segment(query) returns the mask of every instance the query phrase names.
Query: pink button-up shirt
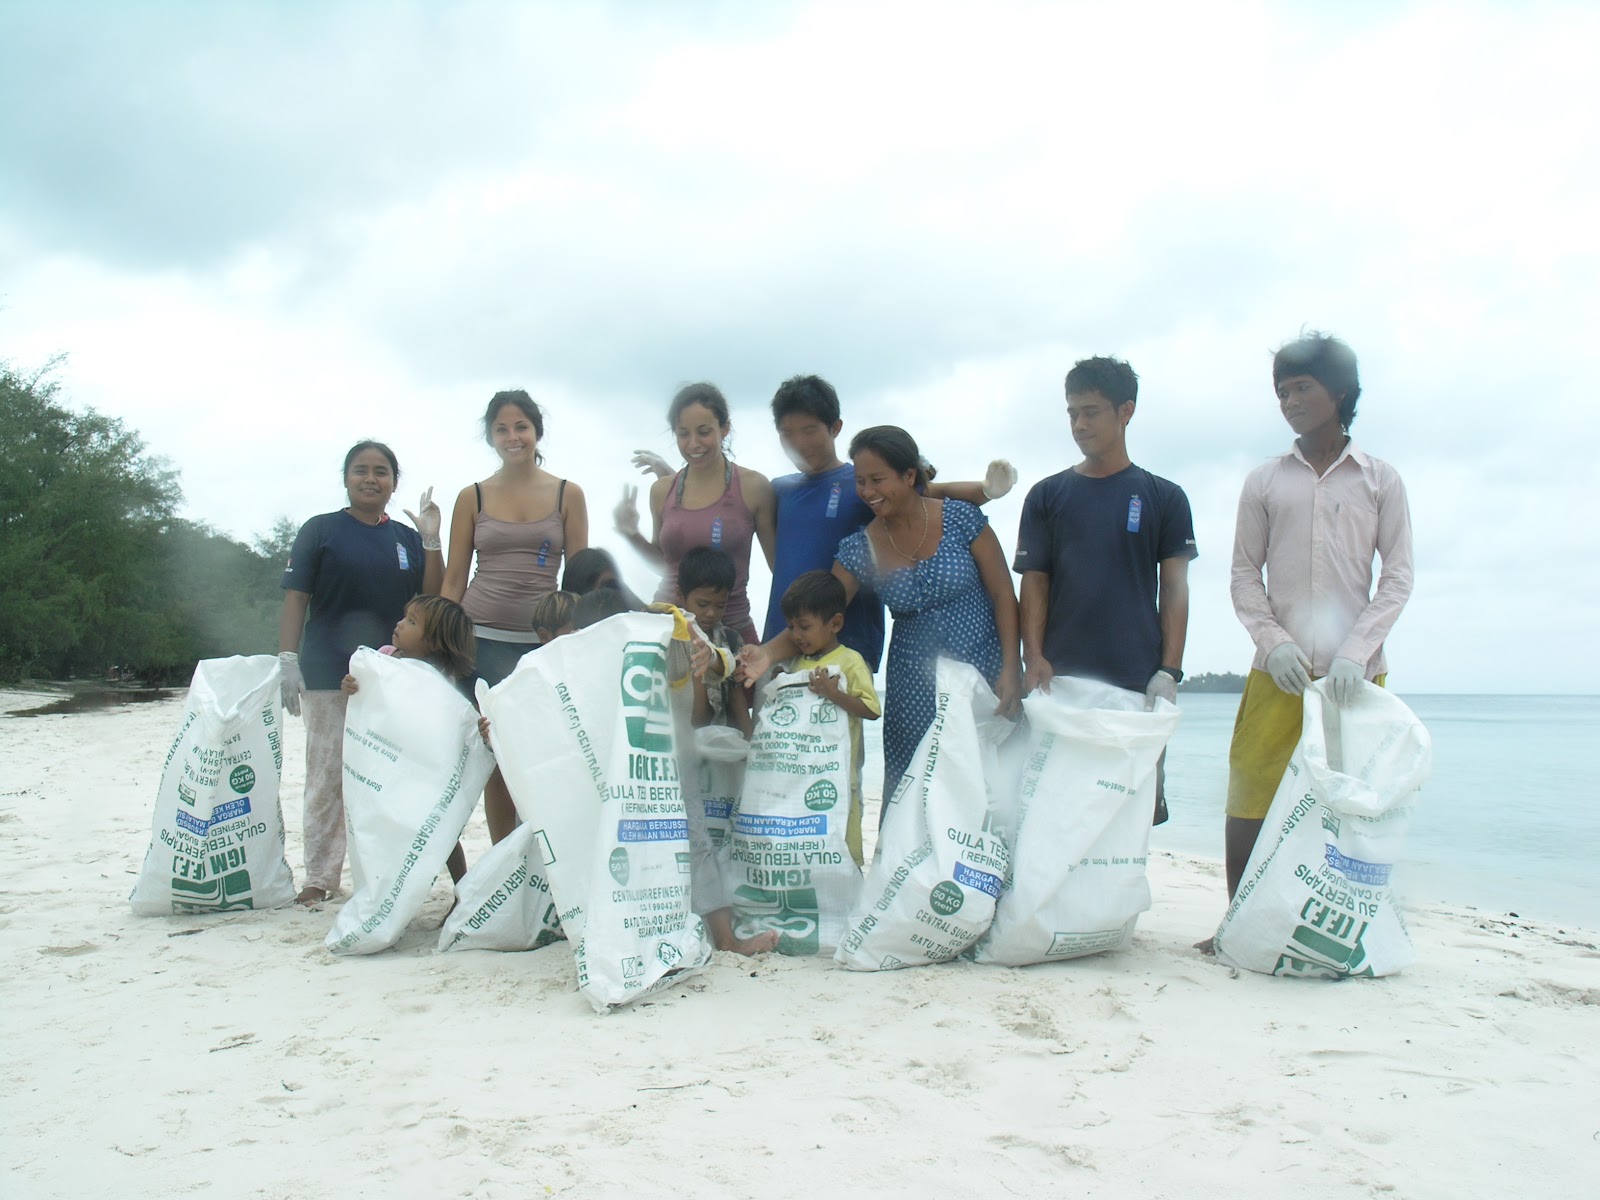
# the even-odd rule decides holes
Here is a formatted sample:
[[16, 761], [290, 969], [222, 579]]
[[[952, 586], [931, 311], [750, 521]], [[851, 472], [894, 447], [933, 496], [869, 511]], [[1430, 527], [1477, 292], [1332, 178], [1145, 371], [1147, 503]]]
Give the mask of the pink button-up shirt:
[[[1313, 676], [1326, 675], [1335, 656], [1363, 663], [1368, 680], [1387, 671], [1382, 645], [1409, 596], [1413, 581], [1412, 535], [1405, 487], [1393, 467], [1360, 451], [1352, 440], [1320, 479], [1297, 447], [1253, 470], [1244, 484], [1239, 505], [1230, 589], [1235, 612], [1257, 646], [1253, 668], [1264, 669], [1268, 653], [1285, 642], [1295, 641], [1311, 660]], [[1382, 558], [1376, 592], [1372, 587], [1374, 551]]]

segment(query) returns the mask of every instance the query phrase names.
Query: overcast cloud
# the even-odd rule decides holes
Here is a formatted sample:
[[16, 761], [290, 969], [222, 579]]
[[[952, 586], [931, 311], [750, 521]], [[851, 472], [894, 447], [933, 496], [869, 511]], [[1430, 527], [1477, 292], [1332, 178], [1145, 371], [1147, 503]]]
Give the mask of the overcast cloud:
[[878, 421], [905, 424], [948, 478], [975, 475], [994, 453], [1017, 463], [1024, 486], [990, 512], [1009, 551], [1025, 486], [1077, 459], [1065, 426], [1060, 378], [1078, 356], [1118, 353], [1141, 373], [1141, 402], [1129, 437], [1135, 460], [1189, 491], [1200, 537], [1187, 667], [1243, 671], [1251, 651], [1226, 598], [1234, 508], [1244, 473], [1291, 440], [1271, 393], [1268, 352], [1304, 325], [1339, 332], [1359, 351], [1365, 388], [1354, 435], [1407, 479], [1418, 543], [1418, 586], [1389, 646], [1401, 691], [1595, 691], [1578, 636], [1600, 624], [1600, 539], [1584, 503], [1600, 489], [1588, 353], [1600, 307], [1600, 145], [1589, 60], [1600, 22], [1589, 5], [1024, 4], [34, 4], [5, 0], [0, 15], [0, 354], [26, 369], [61, 351], [64, 397], [123, 418], [181, 469], [190, 516], [242, 537], [339, 506], [342, 451], [359, 436], [384, 436], [401, 455], [405, 504], [428, 482], [446, 497], [495, 466], [473, 424], [494, 389], [525, 385], [549, 408], [548, 465], [586, 486], [600, 545], [635, 445], [672, 453], [663, 408], [681, 381], [716, 380], [733, 400], [739, 461], [772, 474], [786, 470], [764, 406], [783, 377], [815, 370], [840, 387], [848, 433]]

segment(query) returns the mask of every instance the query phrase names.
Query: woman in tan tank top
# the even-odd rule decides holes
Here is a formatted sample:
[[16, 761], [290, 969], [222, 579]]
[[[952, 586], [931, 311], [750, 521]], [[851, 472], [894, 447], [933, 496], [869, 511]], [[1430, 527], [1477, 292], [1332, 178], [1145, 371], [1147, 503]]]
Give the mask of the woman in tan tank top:
[[[462, 604], [473, 621], [477, 656], [476, 676], [492, 686], [509, 674], [523, 654], [537, 645], [531, 614], [538, 601], [555, 590], [562, 559], [588, 547], [588, 523], [584, 493], [576, 483], [558, 478], [543, 468], [539, 444], [544, 435], [543, 413], [524, 390], [496, 392], [484, 415], [485, 440], [494, 448], [502, 463], [492, 477], [461, 489], [454, 508], [442, 594]], [[485, 813], [492, 841], [499, 842], [517, 826], [517, 813], [498, 769], [485, 787]], [[477, 567], [469, 585], [468, 576], [475, 557]]]

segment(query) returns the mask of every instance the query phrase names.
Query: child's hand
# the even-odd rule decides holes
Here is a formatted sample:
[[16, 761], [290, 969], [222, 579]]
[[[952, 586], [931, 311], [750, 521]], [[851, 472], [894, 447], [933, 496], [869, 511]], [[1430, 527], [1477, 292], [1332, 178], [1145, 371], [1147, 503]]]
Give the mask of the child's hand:
[[700, 680], [704, 679], [715, 655], [710, 646], [698, 638], [690, 638], [690, 656], [691, 674], [695, 679]]
[[765, 676], [772, 666], [770, 657], [761, 646], [748, 644], [739, 650], [736, 674], [739, 683], [748, 686], [755, 686]]
[[341, 682], [340, 689], [343, 694], [348, 695], [355, 695], [359, 689], [359, 684], [355, 677], [351, 674], [346, 674]]
[[487, 717], [480, 716], [478, 720], [478, 730], [486, 746], [492, 747], [490, 740], [489, 731], [490, 725]]
[[814, 693], [838, 704], [844, 699], [844, 693], [840, 685], [839, 677], [833, 674], [825, 667], [816, 667], [809, 675], [809, 688]]

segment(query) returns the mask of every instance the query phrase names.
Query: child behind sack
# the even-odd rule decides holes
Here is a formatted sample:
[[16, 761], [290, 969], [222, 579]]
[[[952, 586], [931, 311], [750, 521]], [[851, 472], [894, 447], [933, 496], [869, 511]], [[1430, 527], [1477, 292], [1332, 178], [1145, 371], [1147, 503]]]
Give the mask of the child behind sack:
[[[711, 547], [698, 547], [685, 554], [678, 569], [678, 606], [692, 616], [711, 645], [736, 657], [744, 643], [737, 633], [722, 622], [736, 578], [735, 563], [724, 551]], [[747, 690], [730, 677], [710, 683], [698, 678], [694, 681], [693, 726], [726, 725], [739, 729], [747, 739], [754, 733]]]
[[843, 583], [828, 571], [814, 570], [800, 575], [784, 592], [780, 603], [790, 637], [800, 653], [782, 668], [788, 672], [810, 671], [810, 691], [831, 700], [849, 719], [851, 751], [851, 797], [846, 839], [857, 866], [863, 863], [861, 780], [864, 754], [861, 721], [879, 719], [881, 707], [869, 669], [861, 655], [838, 641], [838, 635], [843, 626], [846, 601]]

